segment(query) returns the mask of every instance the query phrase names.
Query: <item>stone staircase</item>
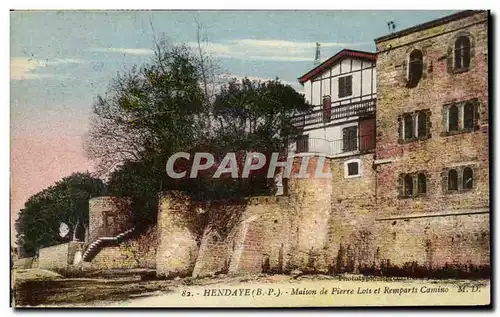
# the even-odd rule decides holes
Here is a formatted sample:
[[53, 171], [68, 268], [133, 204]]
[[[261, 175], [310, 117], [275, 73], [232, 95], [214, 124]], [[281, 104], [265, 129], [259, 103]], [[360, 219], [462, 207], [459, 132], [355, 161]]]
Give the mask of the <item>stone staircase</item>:
[[82, 261], [86, 262], [90, 262], [103, 248], [108, 246], [117, 245], [126, 240], [130, 238], [134, 235], [136, 231], [136, 227], [127, 230], [113, 237], [101, 237], [96, 240], [89, 245], [86, 249], [82, 257]]

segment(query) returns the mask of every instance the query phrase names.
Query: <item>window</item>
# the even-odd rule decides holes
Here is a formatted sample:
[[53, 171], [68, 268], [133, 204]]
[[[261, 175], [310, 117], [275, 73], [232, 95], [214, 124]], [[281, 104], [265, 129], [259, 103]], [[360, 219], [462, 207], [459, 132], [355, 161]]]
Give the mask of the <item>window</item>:
[[427, 113], [425, 112], [419, 112], [417, 116], [417, 136], [420, 138], [422, 138], [426, 136], [427, 134]]
[[110, 215], [106, 215], [105, 218], [105, 227], [112, 227], [114, 224], [114, 216]]
[[464, 129], [471, 130], [473, 130], [475, 125], [475, 119], [474, 121], [475, 113], [475, 109], [474, 105], [470, 102], [467, 102], [464, 107]]
[[413, 195], [413, 179], [411, 175], [410, 174], [406, 174], [404, 178], [404, 195], [407, 197], [409, 197]]
[[470, 64], [471, 54], [471, 50], [470, 39], [466, 36], [461, 36], [456, 39], [454, 48], [455, 70], [460, 70], [468, 68]]
[[426, 193], [426, 177], [424, 173], [419, 173], [417, 179], [417, 190], [418, 194], [422, 194]]
[[413, 130], [414, 132], [413, 123], [413, 117], [411, 114], [408, 114], [404, 115], [404, 139], [408, 140], [413, 138]]
[[359, 166], [358, 162], [347, 163], [348, 171], [348, 176], [358, 175], [359, 173]]
[[412, 88], [416, 86], [422, 77], [423, 71], [423, 55], [421, 51], [419, 50], [415, 50], [410, 53], [409, 60], [408, 86], [408, 87]]
[[474, 179], [474, 175], [477, 174], [476, 167], [472, 166], [456, 166], [458, 167], [446, 168], [442, 171], [443, 183], [442, 181], [443, 188], [443, 192], [445, 193], [466, 192], [472, 190], [476, 185], [476, 180]]
[[476, 98], [472, 100], [470, 100], [444, 106], [445, 113], [444, 118], [448, 120], [445, 123], [446, 130], [444, 131], [444, 135], [450, 134], [471, 132], [476, 130], [480, 127], [478, 126], [479, 112], [479, 104]]
[[448, 130], [449, 132], [458, 131], [458, 116], [459, 118], [458, 111], [459, 113], [458, 108], [456, 105], [452, 105], [449, 109], [448, 114]]
[[470, 167], [466, 167], [463, 171], [463, 180], [462, 178], [463, 184], [463, 189], [472, 189], [473, 187], [473, 172], [471, 168]]
[[454, 190], [458, 190], [458, 174], [456, 170], [454, 169], [450, 169], [448, 172], [448, 189], [449, 191]]
[[357, 135], [358, 127], [356, 126], [350, 126], [352, 127], [347, 127], [343, 129], [343, 151], [346, 152], [353, 151], [357, 150], [358, 146], [357, 141]]
[[402, 119], [400, 121], [400, 141], [410, 141], [421, 140], [425, 139], [430, 138], [430, 112], [427, 108], [426, 110], [420, 110], [413, 113], [406, 113], [402, 115]]
[[362, 163], [360, 159], [351, 159], [345, 162], [344, 163], [344, 177], [347, 178], [351, 178], [360, 177], [362, 174]]
[[341, 77], [339, 78], [338, 87], [338, 97], [341, 98], [352, 95], [352, 76], [344, 76], [346, 77]]
[[325, 122], [326, 123], [331, 121], [331, 100], [330, 96], [324, 96], [323, 99], [323, 122]]
[[297, 153], [301, 153], [308, 152], [309, 150], [309, 136], [307, 135], [303, 135], [299, 137], [296, 142], [296, 151]]

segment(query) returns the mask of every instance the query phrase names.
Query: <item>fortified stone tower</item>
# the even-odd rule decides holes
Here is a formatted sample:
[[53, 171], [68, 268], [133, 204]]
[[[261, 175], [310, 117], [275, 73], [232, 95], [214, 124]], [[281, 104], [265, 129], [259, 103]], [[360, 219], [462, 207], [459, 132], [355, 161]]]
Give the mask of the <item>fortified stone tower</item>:
[[317, 177], [316, 173], [317, 165], [323, 163], [322, 172], [326, 174], [330, 172], [330, 162], [328, 158], [322, 158], [318, 155], [310, 154], [307, 169], [308, 176], [303, 178], [297, 178], [302, 164], [307, 162], [301, 157], [294, 158], [292, 171], [288, 184], [288, 191], [290, 198], [291, 206], [294, 206], [296, 214], [291, 224], [291, 240], [295, 240], [296, 248], [293, 255], [292, 265], [301, 269], [327, 270], [327, 265], [324, 260], [323, 251], [326, 245], [331, 204], [332, 183], [331, 178]]
[[91, 243], [101, 237], [113, 237], [132, 228], [133, 224], [129, 199], [107, 196], [95, 197], [89, 200], [89, 238], [87, 242]]

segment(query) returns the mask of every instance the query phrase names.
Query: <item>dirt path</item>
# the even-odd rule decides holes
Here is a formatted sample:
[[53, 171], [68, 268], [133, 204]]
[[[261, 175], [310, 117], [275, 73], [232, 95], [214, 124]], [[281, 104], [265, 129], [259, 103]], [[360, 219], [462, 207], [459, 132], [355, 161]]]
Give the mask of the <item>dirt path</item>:
[[[126, 300], [118, 302], [103, 302], [99, 305], [119, 307], [284, 307], [323, 306], [375, 306], [388, 305], [397, 306], [401, 305], [410, 306], [443, 305], [487, 305], [489, 301], [490, 285], [488, 281], [437, 281], [418, 280], [402, 281], [343, 281], [327, 279], [320, 280], [312, 279], [280, 281], [273, 283], [265, 283], [261, 281], [246, 282], [237, 284], [223, 282], [210, 285], [182, 287], [177, 287], [167, 294]], [[466, 285], [466, 291], [460, 292], [458, 287]]]
[[216, 278], [163, 280], [141, 280], [140, 276], [133, 276], [114, 278], [63, 278], [40, 280], [23, 280], [15, 287], [16, 306], [58, 306], [131, 307], [270, 307], [334, 306], [395, 305], [448, 305], [487, 304], [489, 300], [490, 284], [488, 280], [471, 281], [461, 280], [403, 280], [381, 281], [380, 278], [356, 276], [347, 277], [319, 276], [303, 276], [296, 278], [285, 275], [262, 276], [220, 276]]

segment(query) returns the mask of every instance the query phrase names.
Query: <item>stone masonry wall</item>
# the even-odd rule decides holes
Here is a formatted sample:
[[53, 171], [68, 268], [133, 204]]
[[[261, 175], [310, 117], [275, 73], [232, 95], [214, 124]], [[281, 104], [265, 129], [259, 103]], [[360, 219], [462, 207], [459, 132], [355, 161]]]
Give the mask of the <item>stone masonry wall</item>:
[[392, 265], [402, 266], [406, 263], [415, 262], [422, 266], [430, 268], [439, 268], [447, 264], [452, 265], [460, 264], [465, 265], [469, 264], [476, 265], [489, 265], [490, 261], [489, 226], [489, 214], [474, 214], [470, 215], [463, 215], [419, 218], [409, 218], [394, 220], [378, 220], [376, 228], [378, 233], [374, 245], [378, 250], [378, 260], [385, 261], [389, 260]]
[[[427, 29], [377, 43], [377, 89], [378, 93], [376, 163], [377, 223], [379, 256], [399, 264], [411, 261], [426, 263], [434, 267], [452, 262], [462, 262], [485, 263], [489, 262], [489, 160], [488, 126], [488, 55], [487, 12], [480, 12], [463, 18]], [[478, 129], [459, 133], [446, 133], [447, 116], [444, 105], [475, 99], [479, 102]], [[399, 120], [404, 113], [412, 113], [418, 110], [430, 110], [430, 139], [399, 142]], [[445, 172], [447, 168], [459, 168], [470, 165], [474, 172], [474, 185], [472, 189], [448, 192]], [[453, 44], [458, 35], [467, 35], [471, 40], [471, 62], [467, 71], [453, 71]], [[424, 172], [427, 178], [426, 193], [407, 198], [402, 197], [399, 176], [403, 174]], [[408, 88], [406, 82], [409, 53], [417, 48], [423, 52], [423, 75], [415, 88]]]
[[119, 246], [111, 246], [103, 248], [90, 263], [90, 268], [95, 269], [120, 269], [143, 268], [148, 268], [152, 269], [156, 268], [156, 251], [158, 242], [157, 229], [156, 227], [151, 227], [136, 238], [122, 242]]
[[102, 197], [95, 197], [89, 200], [89, 239], [88, 243], [95, 241], [98, 237], [114, 236], [127, 230], [132, 227], [132, 218], [129, 200], [117, 197], [104, 196]]
[[161, 194], [159, 199], [158, 218], [158, 246], [156, 256], [156, 262], [157, 274], [161, 276], [165, 276], [188, 275], [192, 274], [199, 248], [197, 238], [190, 230], [185, 213], [191, 211], [191, 198], [183, 193], [176, 191], [169, 191]]
[[[328, 226], [328, 239], [324, 255], [329, 269], [337, 270], [337, 260], [340, 266], [354, 266], [367, 263], [372, 261], [375, 250], [372, 243], [376, 233], [374, 229], [376, 212], [375, 205], [375, 172], [373, 168], [373, 152], [353, 157], [331, 160], [332, 180], [332, 190], [331, 213]], [[345, 177], [345, 163], [352, 162], [353, 158], [360, 163], [360, 177]]]
[[[385, 215], [427, 211], [432, 212], [443, 208], [452, 209], [477, 208], [487, 206], [489, 201], [488, 120], [488, 99], [487, 32], [486, 13], [482, 13], [436, 27], [432, 29], [414, 33], [378, 44], [377, 77], [378, 88], [377, 123], [377, 138], [376, 159], [381, 160], [388, 160], [392, 162], [377, 166], [377, 196], [380, 209]], [[480, 103], [479, 120], [480, 129], [476, 131], [452, 135], [444, 136], [445, 124], [443, 117], [443, 104], [469, 100], [477, 97]], [[398, 144], [398, 118], [401, 114], [422, 109], [431, 109], [431, 136], [428, 140], [410, 142], [405, 144]], [[474, 51], [469, 71], [461, 73], [448, 72], [447, 63], [449, 46], [454, 44], [453, 38], [460, 32], [465, 32], [473, 37]], [[443, 189], [441, 172], [446, 168], [461, 165], [470, 165], [475, 167], [476, 187], [471, 191], [448, 194]], [[427, 194], [421, 197], [408, 199], [398, 199], [398, 177], [400, 173], [410, 173], [425, 170], [427, 174]], [[405, 79], [406, 73], [404, 65], [408, 54], [414, 48], [422, 49], [424, 56], [424, 76], [415, 88], [407, 88]], [[383, 51], [390, 46], [395, 48]]]
[[[314, 269], [323, 270], [327, 270], [327, 264], [324, 260], [324, 257], [320, 256], [327, 245], [328, 226], [331, 210], [332, 189], [333, 183], [331, 178], [321, 177], [316, 177], [315, 173], [318, 165], [321, 161], [318, 156], [310, 156], [307, 168], [308, 177], [300, 178], [296, 176], [299, 172], [301, 167], [305, 163], [300, 156], [294, 159], [291, 177], [288, 182], [289, 186], [288, 193], [290, 197], [290, 211], [293, 216], [291, 219], [291, 238], [294, 248], [292, 259], [290, 264], [291, 268], [303, 268], [310, 267]], [[325, 159], [320, 167], [323, 173], [331, 172], [330, 159]]]
[[45, 269], [54, 269], [67, 268], [68, 264], [68, 249], [69, 243], [61, 244], [45, 248], [39, 249], [38, 267]]
[[212, 275], [218, 273], [259, 273], [263, 271], [283, 271], [290, 251], [289, 234], [288, 199], [284, 197], [276, 197], [255, 197], [248, 199], [236, 201], [223, 200], [211, 203], [209, 213], [214, 214], [232, 214], [238, 217], [231, 228], [222, 228], [216, 225], [208, 226], [205, 230], [193, 274], [194, 277]]

